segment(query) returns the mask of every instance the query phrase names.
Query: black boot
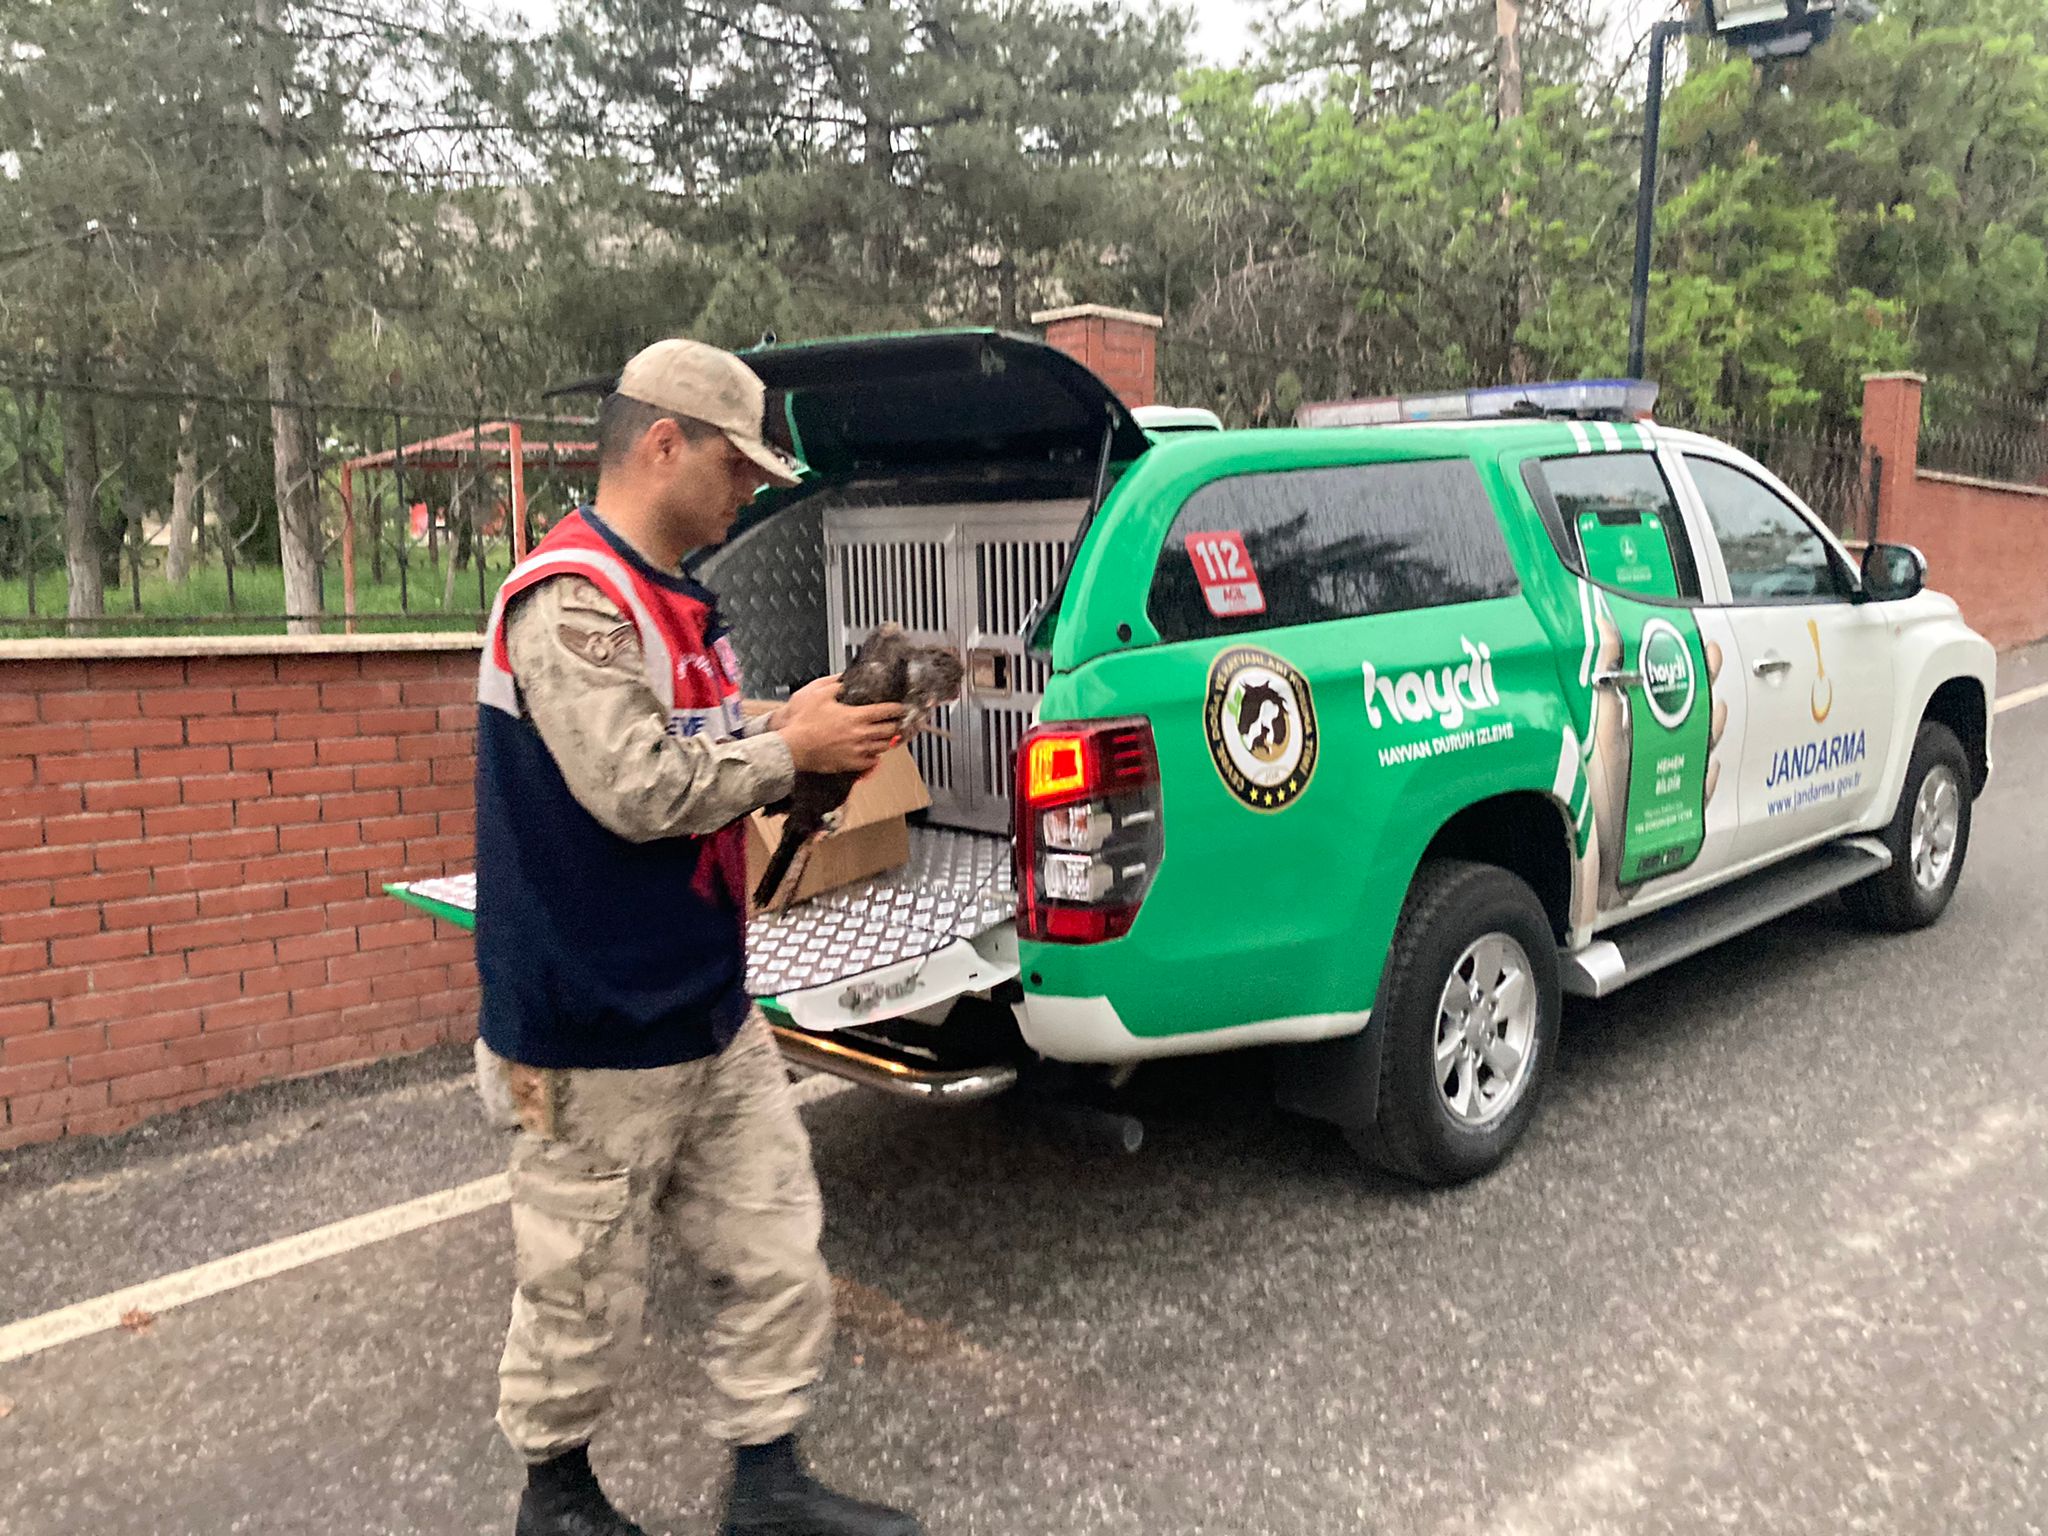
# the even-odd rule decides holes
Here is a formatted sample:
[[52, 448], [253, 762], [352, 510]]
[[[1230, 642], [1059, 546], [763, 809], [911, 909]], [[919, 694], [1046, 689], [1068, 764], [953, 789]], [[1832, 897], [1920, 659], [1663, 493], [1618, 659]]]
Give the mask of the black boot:
[[736, 1448], [733, 1479], [719, 1536], [924, 1536], [921, 1524], [907, 1513], [843, 1496], [824, 1487], [804, 1471], [791, 1435], [763, 1445]]
[[621, 1517], [603, 1493], [589, 1465], [586, 1447], [577, 1447], [546, 1462], [531, 1464], [515, 1527], [515, 1536], [647, 1536], [641, 1527]]

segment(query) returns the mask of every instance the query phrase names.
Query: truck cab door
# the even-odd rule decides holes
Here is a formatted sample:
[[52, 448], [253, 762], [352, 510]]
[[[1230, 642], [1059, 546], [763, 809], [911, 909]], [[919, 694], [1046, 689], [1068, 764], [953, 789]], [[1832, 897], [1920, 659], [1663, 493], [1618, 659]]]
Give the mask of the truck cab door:
[[1857, 580], [1846, 558], [1809, 511], [1755, 465], [1734, 452], [1687, 448], [1682, 465], [1712, 541], [1713, 580], [1721, 585], [1737, 652], [1749, 726], [1740, 758], [1738, 863], [1760, 863], [1848, 832], [1872, 810], [1891, 744], [1893, 664], [1888, 621], [1878, 609], [1856, 602]]
[[1699, 540], [1653, 444], [1622, 446], [1528, 460], [1522, 474], [1562, 560], [1573, 571], [1578, 590], [1578, 654], [1567, 659], [1564, 682], [1591, 695], [1585, 762], [1595, 829], [1598, 925], [1622, 922], [1720, 879], [1737, 854], [1731, 755], [1740, 750], [1744, 716], [1728, 700], [1729, 643], [1724, 620], [1706, 603]]

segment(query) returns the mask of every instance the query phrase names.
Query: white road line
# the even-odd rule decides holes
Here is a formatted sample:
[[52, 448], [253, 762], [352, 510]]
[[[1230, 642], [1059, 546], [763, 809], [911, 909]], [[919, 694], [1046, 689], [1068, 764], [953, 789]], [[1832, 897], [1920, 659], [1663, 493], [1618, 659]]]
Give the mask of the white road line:
[[[317, 1228], [44, 1314], [0, 1327], [0, 1365], [120, 1326], [121, 1319], [133, 1310], [153, 1315], [420, 1229], [475, 1213], [505, 1202], [509, 1198], [505, 1174], [499, 1174]], [[800, 1109], [853, 1090], [854, 1084], [820, 1073], [793, 1084], [792, 1094]]]
[[508, 1199], [506, 1176], [499, 1174], [312, 1230], [0, 1328], [0, 1363], [15, 1361], [56, 1346], [117, 1327], [124, 1315], [137, 1310], [152, 1315], [403, 1234], [486, 1209]]
[[1995, 704], [1994, 713], [2002, 714], [2025, 705], [2048, 699], [2048, 683], [2019, 691], [1999, 699]]

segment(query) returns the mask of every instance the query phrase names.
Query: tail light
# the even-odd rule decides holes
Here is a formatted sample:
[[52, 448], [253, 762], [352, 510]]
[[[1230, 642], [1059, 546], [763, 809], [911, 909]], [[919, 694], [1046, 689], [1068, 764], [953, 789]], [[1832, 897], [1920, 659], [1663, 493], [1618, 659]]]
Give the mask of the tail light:
[[1016, 756], [1015, 855], [1019, 894], [1019, 937], [1045, 941], [1083, 944], [1110, 941], [1128, 933], [1155, 875], [1164, 848], [1159, 765], [1149, 721], [1132, 719], [1041, 726], [1025, 737]]

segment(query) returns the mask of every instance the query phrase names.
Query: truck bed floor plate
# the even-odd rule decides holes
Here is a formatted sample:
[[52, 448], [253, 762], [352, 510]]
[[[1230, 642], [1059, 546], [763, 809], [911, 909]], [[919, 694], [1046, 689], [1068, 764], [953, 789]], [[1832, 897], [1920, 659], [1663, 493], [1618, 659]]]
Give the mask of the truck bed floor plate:
[[1014, 917], [1009, 840], [1001, 836], [913, 826], [908, 864], [888, 874], [826, 893], [780, 913], [760, 914], [750, 924], [748, 990], [758, 998], [811, 990], [940, 951], [960, 940], [972, 941]]
[[[960, 941], [972, 942], [1013, 919], [1015, 902], [1008, 837], [915, 825], [909, 829], [910, 856], [903, 868], [820, 895], [783, 912], [758, 914], [749, 925], [748, 991], [757, 999], [810, 991], [949, 949]], [[476, 898], [474, 873], [407, 883], [405, 891], [464, 913], [474, 913]]]

